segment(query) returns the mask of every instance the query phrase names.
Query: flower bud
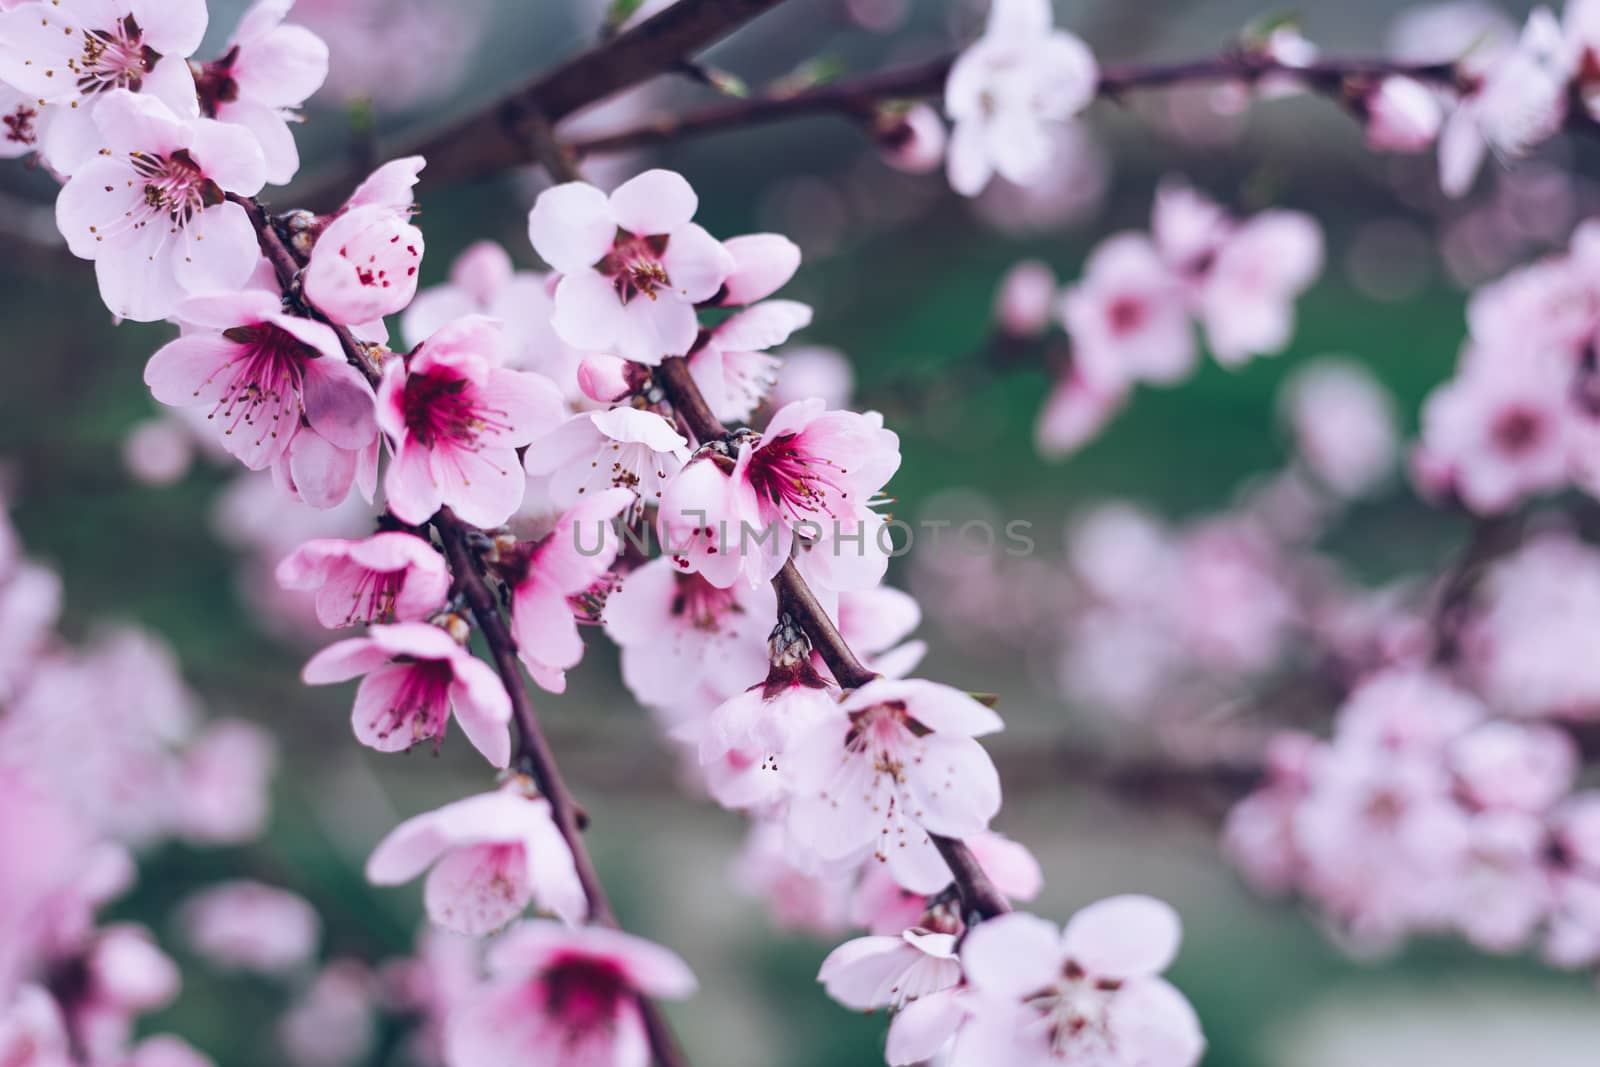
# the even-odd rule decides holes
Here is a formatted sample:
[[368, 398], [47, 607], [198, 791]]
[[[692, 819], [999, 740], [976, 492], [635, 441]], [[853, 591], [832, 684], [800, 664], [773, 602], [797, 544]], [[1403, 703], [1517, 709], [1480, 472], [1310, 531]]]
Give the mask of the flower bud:
[[1396, 76], [1385, 79], [1367, 95], [1364, 103], [1367, 114], [1366, 140], [1371, 148], [1400, 153], [1414, 153], [1424, 151], [1433, 143], [1439, 132], [1442, 116], [1439, 101], [1430, 90], [1414, 79]]

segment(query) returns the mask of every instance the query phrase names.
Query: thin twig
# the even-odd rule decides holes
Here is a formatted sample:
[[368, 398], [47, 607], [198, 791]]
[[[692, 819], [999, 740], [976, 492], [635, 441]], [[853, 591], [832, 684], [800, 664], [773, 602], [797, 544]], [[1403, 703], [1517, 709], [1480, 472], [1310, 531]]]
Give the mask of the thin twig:
[[[445, 508], [432, 521], [445, 547], [457, 590], [463, 596], [489, 648], [494, 665], [511, 700], [518, 736], [517, 762], [531, 776], [550, 806], [553, 818], [570, 851], [588, 903], [590, 921], [616, 929], [618, 922], [583, 838], [580, 823], [580, 809], [565, 782], [533, 708], [519, 667], [515, 641], [483, 576], [480, 561], [467, 542], [473, 530]], [[686, 1067], [687, 1062], [667, 1022], [652, 999], [640, 995], [639, 1004], [658, 1067]]]

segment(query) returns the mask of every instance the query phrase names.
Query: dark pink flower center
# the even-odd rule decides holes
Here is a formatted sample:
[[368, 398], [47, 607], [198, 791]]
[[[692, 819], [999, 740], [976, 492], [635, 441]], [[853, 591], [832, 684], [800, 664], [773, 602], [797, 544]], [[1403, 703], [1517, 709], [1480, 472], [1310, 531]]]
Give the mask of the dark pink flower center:
[[610, 1027], [616, 1017], [618, 1005], [631, 991], [625, 975], [620, 967], [610, 961], [582, 955], [569, 955], [555, 960], [544, 975], [543, 990], [547, 1015], [560, 1022], [575, 1041], [602, 1029]]
[[835, 517], [834, 502], [848, 500], [849, 491], [842, 477], [848, 472], [832, 460], [804, 449], [797, 435], [787, 434], [764, 443], [752, 453], [748, 469], [749, 480], [758, 495], [781, 507], [787, 507], [791, 513], [824, 513]]
[[[153, 214], [165, 214], [176, 225], [184, 225], [207, 207], [222, 203], [224, 198], [221, 188], [207, 177], [187, 150], [178, 150], [168, 157], [136, 152], [130, 154], [133, 169], [144, 182], [143, 195], [144, 206]], [[143, 226], [146, 220], [140, 220], [135, 226]]]
[[397, 599], [404, 586], [407, 570], [381, 571], [363, 568], [352, 594], [350, 611], [346, 618], [347, 625], [359, 622], [384, 622], [393, 620]]
[[240, 49], [236, 44], [227, 53], [204, 65], [190, 64], [194, 73], [197, 93], [203, 114], [215, 117], [221, 104], [233, 102], [239, 98], [239, 87], [232, 74], [233, 65], [237, 61]]
[[403, 417], [409, 432], [431, 449], [444, 444], [476, 451], [480, 448], [479, 439], [484, 431], [511, 429], [505, 413], [485, 405], [478, 390], [469, 379], [443, 374], [410, 375], [405, 383], [402, 401]]
[[722, 617], [742, 610], [735, 599], [732, 589], [718, 589], [697, 573], [680, 574], [676, 574], [677, 588], [670, 610], [672, 617], [695, 629], [711, 632], [720, 631]]
[[160, 54], [142, 43], [142, 30], [134, 17], [130, 14], [111, 28], [82, 31], [83, 45], [81, 54], [68, 61], [68, 67], [77, 77], [78, 90], [87, 95], [123, 88], [138, 92], [142, 87], [144, 77], [152, 71], [161, 58]]
[[1114, 299], [1107, 309], [1107, 318], [1112, 332], [1117, 335], [1124, 335], [1134, 332], [1142, 325], [1145, 318], [1145, 303], [1136, 296], [1126, 295]]
[[657, 299], [656, 290], [670, 285], [670, 279], [662, 261], [669, 239], [667, 235], [638, 236], [619, 230], [613, 248], [595, 268], [612, 280], [621, 301], [626, 304], [636, 297], [642, 295], [652, 300]]
[[232, 357], [207, 379], [207, 386], [221, 380], [222, 386], [216, 407], [206, 416], [210, 419], [220, 419], [228, 436], [240, 431], [256, 433], [259, 441], [266, 437], [286, 439], [298, 425], [302, 409], [302, 386], [308, 361], [319, 357], [319, 352], [280, 327], [266, 322], [228, 329], [222, 336], [236, 346]]
[[1545, 433], [1545, 422], [1538, 412], [1524, 408], [1512, 407], [1502, 412], [1492, 422], [1491, 433], [1496, 446], [1503, 452], [1512, 456], [1521, 456], [1533, 451], [1541, 444]]
[[0, 117], [0, 123], [4, 129], [4, 140], [11, 143], [26, 145], [34, 145], [37, 140], [37, 131], [34, 124], [38, 114], [35, 108], [22, 104], [13, 112]]
[[379, 738], [387, 738], [396, 733], [409, 734], [409, 743], [415, 744], [432, 738], [437, 744], [443, 740], [448, 715], [449, 689], [455, 675], [448, 662], [440, 660], [410, 660], [402, 657], [399, 661], [410, 667], [402, 684], [396, 693], [385, 724], [376, 731]]

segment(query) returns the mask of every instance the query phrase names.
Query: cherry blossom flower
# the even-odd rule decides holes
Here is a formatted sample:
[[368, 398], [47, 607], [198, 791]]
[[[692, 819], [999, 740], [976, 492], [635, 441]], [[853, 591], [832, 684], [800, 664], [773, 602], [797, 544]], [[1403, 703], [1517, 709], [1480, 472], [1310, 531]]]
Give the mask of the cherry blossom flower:
[[665, 487], [690, 457], [686, 439], [659, 414], [630, 407], [617, 407], [610, 410], [578, 413], [532, 443], [524, 456], [524, 468], [531, 476], [548, 478], [543, 487], [552, 504], [565, 509], [574, 506], [585, 496], [621, 487], [632, 492], [638, 500], [629, 517], [660, 501]]
[[1175, 956], [1180, 938], [1179, 919], [1169, 906], [1146, 896], [1122, 896], [1105, 899], [1080, 910], [1060, 932], [1053, 923], [1021, 912], [988, 920], [970, 931], [960, 948], [961, 965], [973, 993], [972, 1016], [961, 1030], [948, 1061], [952, 1067], [977, 1067], [1003, 1063], [1023, 1067], [1095, 1061], [1113, 1067], [1189, 1067], [1199, 1061], [1205, 1043], [1192, 1008], [1182, 994], [1159, 976]]
[[548, 800], [527, 794], [527, 783], [513, 778], [502, 789], [460, 800], [402, 822], [381, 841], [367, 862], [366, 877], [377, 886], [405, 884], [431, 867], [425, 886], [425, 905], [431, 920], [456, 933], [482, 937], [514, 920], [532, 901], [570, 923], [582, 923], [589, 907], [569, 849], [552, 819]]
[[731, 316], [711, 330], [703, 331], [689, 358], [690, 370], [706, 402], [720, 421], [746, 423], [774, 386], [781, 360], [765, 350], [785, 343], [793, 333], [809, 324], [813, 315], [809, 306], [792, 301], [770, 300]]
[[314, 909], [299, 895], [254, 881], [234, 881], [216, 884], [186, 899], [179, 912], [180, 923], [190, 946], [215, 966], [228, 969], [243, 969], [268, 974], [284, 974], [302, 965], [315, 953], [321, 934], [321, 923]]
[[313, 220], [297, 239], [315, 241], [309, 247], [310, 260], [302, 276], [305, 297], [333, 322], [351, 326], [364, 335], [383, 336], [382, 317], [404, 310], [416, 293], [419, 267], [425, 248], [422, 232], [409, 221], [413, 212], [412, 191], [425, 164], [421, 157], [408, 157], [387, 162], [368, 176], [331, 220]]
[[704, 574], [715, 586], [726, 587], [743, 578], [751, 582], [769, 580], [791, 555], [799, 537], [823, 543], [813, 554], [826, 563], [835, 589], [877, 584], [887, 563], [886, 549], [877, 535], [882, 521], [868, 504], [899, 466], [898, 436], [883, 427], [881, 414], [826, 411], [821, 400], [795, 402], [776, 412], [761, 435], [746, 430], [727, 443], [714, 443], [701, 449], [663, 493], [659, 520], [663, 544], [680, 568]]
[[1536, 359], [1522, 361], [1495, 358], [1475, 360], [1455, 378], [1433, 391], [1422, 410], [1422, 450], [1447, 473], [1448, 484], [1467, 507], [1482, 515], [1503, 512], [1528, 495], [1564, 486], [1568, 476], [1567, 420], [1567, 387], [1560, 370], [1548, 361]]
[[329, 629], [363, 623], [423, 620], [444, 605], [451, 579], [441, 554], [425, 540], [405, 532], [381, 532], [363, 540], [320, 538], [306, 542], [277, 566], [276, 578], [286, 589], [315, 590], [317, 620]]
[[564, 276], [556, 287], [553, 327], [565, 341], [583, 350], [613, 352], [636, 362], [656, 364], [665, 356], [687, 354], [699, 330], [694, 305], [714, 298], [736, 266], [732, 254], [692, 220], [699, 200], [684, 178], [670, 171], [651, 170], [626, 182], [608, 197], [587, 183], [570, 182], [542, 192], [529, 217], [529, 235], [536, 252]]
[[[177, 312], [193, 329], [156, 352], [146, 367], [145, 381], [158, 401], [174, 406], [205, 409], [207, 421], [219, 432], [222, 446], [251, 470], [261, 470], [280, 462], [296, 467], [291, 448], [298, 434], [310, 431], [353, 457], [340, 492], [329, 491], [342, 500], [354, 476], [354, 455], [375, 445], [377, 433], [373, 391], [358, 371], [348, 363], [333, 331], [322, 323], [284, 313], [279, 298], [260, 290], [249, 289], [236, 294], [218, 294], [193, 298], [180, 305]], [[298, 481], [313, 485], [322, 474], [301, 464]]]
[[607, 635], [620, 646], [623, 679], [640, 703], [657, 708], [712, 707], [764, 677], [768, 667], [766, 640], [776, 613], [776, 598], [769, 584], [752, 586], [742, 583], [726, 589], [716, 587], [699, 574], [682, 574], [663, 556], [628, 573], [608, 597], [602, 614]]
[[593, 927], [568, 930], [553, 922], [523, 922], [500, 938], [490, 949], [487, 960], [490, 977], [478, 994], [452, 1014], [447, 1029], [446, 1060], [450, 1067], [475, 1067], [480, 1064], [522, 1062], [602, 1063], [616, 1067], [647, 1067], [651, 1053], [637, 999], [639, 995], [679, 1000], [694, 993], [696, 980], [681, 959], [662, 947], [619, 931]]
[[[177, 0], [159, 5], [131, 0], [54, 0], [16, 5], [0, 13], [0, 80], [20, 91], [27, 100], [47, 108], [49, 116], [43, 149], [48, 163], [60, 173], [71, 174], [89, 161], [106, 140], [93, 115], [98, 103], [117, 90], [148, 94], [182, 117], [197, 115], [195, 84], [186, 60], [202, 42], [208, 19], [205, 0]], [[255, 190], [238, 190], [250, 196]]]
[[6, 1057], [5, 1062], [17, 1064], [21, 1067], [70, 1067], [74, 1061], [65, 1022], [58, 1004], [47, 990], [38, 985], [26, 984], [12, 990], [0, 984], [0, 990], [5, 996], [0, 1001], [0, 1056]]
[[879, 680], [851, 692], [840, 705], [840, 713], [821, 721], [793, 739], [788, 751], [794, 786], [788, 825], [797, 842], [828, 862], [874, 854], [906, 889], [934, 893], [949, 883], [950, 875], [928, 834], [962, 838], [984, 831], [1000, 806], [999, 781], [992, 762], [975, 737], [1002, 729], [997, 714], [961, 692], [932, 682]]
[[388, 362], [378, 393], [378, 421], [394, 447], [395, 457], [386, 477], [385, 488], [391, 513], [412, 525], [425, 522], [442, 506], [450, 506], [466, 523], [489, 528], [505, 522], [522, 502], [526, 484], [516, 450], [557, 425], [566, 410], [555, 385], [541, 375], [502, 368], [498, 327], [490, 320], [474, 317], [454, 322], [436, 332], [405, 359]]
[[1516, 44], [1503, 48], [1491, 47], [1467, 56], [1468, 76], [1472, 85], [1445, 121], [1439, 135], [1440, 185], [1448, 196], [1459, 197], [1469, 189], [1484, 159], [1491, 150], [1500, 158], [1517, 158], [1554, 133], [1565, 118], [1568, 86], [1576, 58], [1556, 17], [1546, 7], [1533, 10]]
[[1083, 280], [1067, 289], [1060, 303], [1062, 322], [1074, 343], [1074, 356], [1086, 378], [1115, 384], [1124, 381], [1176, 382], [1193, 371], [1196, 353], [1193, 330], [1178, 281], [1171, 274], [1151, 240], [1141, 234], [1126, 233], [1110, 237], [1096, 248], [1085, 265]]
[[898, 936], [869, 936], [848, 941], [834, 949], [824, 961], [817, 977], [832, 998], [854, 1011], [869, 1011], [890, 1007], [895, 1013], [889, 1032], [886, 1059], [892, 1065], [916, 1064], [933, 1057], [953, 1034], [963, 1017], [954, 992], [962, 977], [954, 934], [908, 929]]
[[186, 296], [241, 288], [260, 258], [255, 233], [243, 206], [224, 200], [224, 194], [253, 195], [265, 184], [264, 158], [254, 138], [243, 129], [208, 119], [183, 120], [152, 96], [115, 89], [106, 94], [93, 113], [104, 154], [78, 168], [56, 199], [57, 223], [74, 255], [94, 261], [102, 297], [113, 314], [140, 322], [168, 317]]
[[263, 148], [267, 166], [267, 182], [280, 185], [288, 182], [300, 168], [299, 152], [289, 125], [295, 110], [320, 88], [328, 74], [329, 54], [326, 42], [302, 26], [283, 24], [295, 0], [257, 0], [243, 16], [220, 57], [200, 67], [196, 80], [202, 111], [220, 120], [249, 129]]
[[1325, 357], [1297, 371], [1281, 393], [1280, 405], [1300, 457], [1320, 483], [1344, 497], [1359, 497], [1378, 487], [1393, 472], [1399, 448], [1399, 434], [1393, 400], [1370, 371], [1351, 361]]
[[1294, 300], [1321, 272], [1324, 255], [1322, 233], [1314, 220], [1299, 212], [1272, 210], [1259, 213], [1240, 225], [1220, 246], [1199, 290], [1199, 311], [1212, 354], [1223, 366], [1236, 366], [1254, 356], [1281, 352], [1291, 339], [1294, 321]]
[[1040, 177], [1050, 158], [1050, 126], [1072, 118], [1094, 99], [1099, 69], [1089, 49], [1077, 37], [1053, 27], [1049, 5], [1045, 0], [993, 0], [983, 36], [959, 56], [945, 84], [945, 109], [954, 124], [947, 153], [951, 186], [966, 197], [978, 194], [995, 174], [1025, 186]]
[[351, 720], [358, 740], [381, 752], [399, 752], [427, 740], [441, 745], [452, 712], [469, 740], [494, 766], [505, 768], [510, 760], [510, 700], [492, 668], [475, 657], [441, 629], [418, 621], [371, 627], [366, 636], [337, 642], [316, 655], [304, 668], [301, 678], [310, 685], [330, 684], [365, 675], [357, 693]]
[[612, 523], [635, 502], [631, 492], [617, 487], [590, 497], [565, 513], [552, 531], [538, 543], [528, 547], [506, 571], [512, 587], [512, 630], [522, 662], [536, 682], [553, 693], [565, 691], [565, 672], [579, 663], [584, 651], [571, 602], [604, 577], [622, 546]]

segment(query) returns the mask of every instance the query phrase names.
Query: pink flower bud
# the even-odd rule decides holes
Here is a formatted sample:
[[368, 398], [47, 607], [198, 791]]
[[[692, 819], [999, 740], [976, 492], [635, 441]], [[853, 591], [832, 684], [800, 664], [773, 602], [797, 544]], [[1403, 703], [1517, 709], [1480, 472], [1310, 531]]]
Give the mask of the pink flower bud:
[[1017, 338], [1031, 338], [1043, 333], [1049, 324], [1056, 292], [1056, 279], [1048, 265], [1038, 260], [1025, 260], [1014, 265], [1004, 277], [997, 292], [994, 312], [998, 327], [1006, 335]]
[[619, 401], [631, 391], [628, 381], [628, 361], [615, 356], [599, 354], [592, 354], [584, 357], [578, 368], [578, 383], [584, 394], [597, 403], [609, 404]]
[[886, 163], [899, 170], [915, 174], [929, 173], [938, 169], [944, 161], [947, 135], [944, 125], [937, 112], [928, 104], [919, 104], [894, 119], [884, 122], [878, 134], [879, 151]]
[[1438, 100], [1432, 92], [1413, 79], [1398, 76], [1386, 78], [1366, 97], [1367, 118], [1366, 141], [1375, 150], [1403, 153], [1416, 153], [1426, 150], [1437, 138], [1442, 118], [1442, 111]]

